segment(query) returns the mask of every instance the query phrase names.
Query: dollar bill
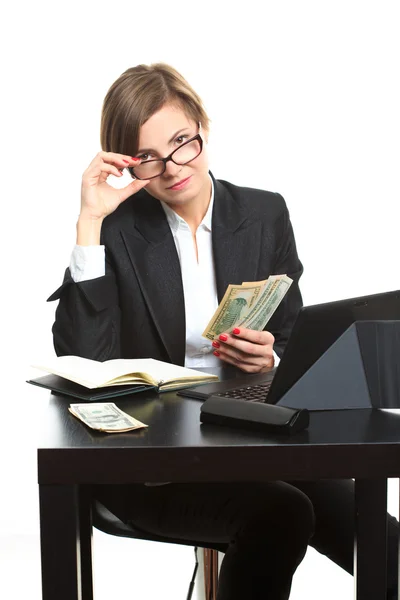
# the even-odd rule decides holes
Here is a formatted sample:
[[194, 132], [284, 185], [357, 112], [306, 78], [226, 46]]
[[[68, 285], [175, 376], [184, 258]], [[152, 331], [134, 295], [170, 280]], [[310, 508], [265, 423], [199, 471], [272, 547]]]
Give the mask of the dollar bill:
[[287, 292], [292, 282], [290, 278], [286, 276], [281, 276], [272, 281], [267, 293], [263, 294], [251, 312], [240, 322], [238, 326], [258, 331], [262, 331], [265, 327]]
[[119, 409], [114, 403], [93, 403], [89, 404], [70, 404], [69, 411], [89, 427], [100, 431], [109, 433], [124, 432], [148, 426]]
[[257, 301], [257, 299], [262, 292], [263, 288], [268, 280], [257, 282], [246, 282], [241, 285], [229, 285], [215, 313], [202, 334], [203, 337], [212, 340], [223, 332], [231, 331], [236, 325], [241, 320], [249, 313]]
[[240, 285], [229, 285], [226, 292], [215, 313], [201, 336], [213, 340], [222, 333], [229, 333], [236, 327], [243, 327], [259, 331], [263, 330], [291, 285], [292, 280], [285, 275], [273, 275], [266, 280], [255, 282], [244, 282]]

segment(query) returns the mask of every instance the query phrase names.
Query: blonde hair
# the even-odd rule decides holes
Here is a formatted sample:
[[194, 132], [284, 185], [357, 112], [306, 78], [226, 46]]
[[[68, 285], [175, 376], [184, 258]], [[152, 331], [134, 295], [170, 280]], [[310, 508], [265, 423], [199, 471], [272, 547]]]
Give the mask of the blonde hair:
[[203, 128], [208, 130], [210, 121], [203, 106], [201, 99], [184, 78], [172, 67], [164, 63], [156, 63], [149, 65], [141, 65], [128, 69], [112, 84], [104, 99], [101, 118], [101, 146], [104, 151], [115, 152], [134, 156], [138, 149], [140, 127], [155, 113], [167, 103], [176, 105], [183, 110], [187, 117], [196, 122], [200, 122]]

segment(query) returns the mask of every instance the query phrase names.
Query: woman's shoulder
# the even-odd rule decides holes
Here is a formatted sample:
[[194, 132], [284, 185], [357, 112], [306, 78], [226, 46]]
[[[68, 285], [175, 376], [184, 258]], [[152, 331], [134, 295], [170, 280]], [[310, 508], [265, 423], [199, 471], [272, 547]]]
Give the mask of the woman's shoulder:
[[278, 216], [287, 211], [286, 203], [283, 197], [280, 193], [270, 191], [262, 189], [236, 185], [225, 180], [215, 180], [216, 188], [216, 193], [227, 194], [244, 210], [263, 214]]

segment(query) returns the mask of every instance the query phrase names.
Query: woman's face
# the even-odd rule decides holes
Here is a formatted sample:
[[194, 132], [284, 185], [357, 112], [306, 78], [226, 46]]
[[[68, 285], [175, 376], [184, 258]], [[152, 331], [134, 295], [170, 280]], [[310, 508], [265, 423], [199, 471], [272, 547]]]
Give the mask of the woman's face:
[[[139, 148], [136, 156], [142, 158], [142, 161], [165, 158], [181, 145], [199, 133], [199, 125], [187, 117], [183, 110], [176, 106], [167, 104], [152, 116], [141, 128], [139, 138]], [[190, 203], [205, 193], [210, 187], [208, 172], [208, 159], [206, 149], [206, 140], [207, 132], [202, 131], [203, 143], [203, 150], [199, 156], [186, 165], [177, 165], [171, 161], [167, 162], [165, 171], [162, 175], [151, 180], [145, 188], [152, 196], [169, 204], [181, 205]], [[176, 188], [180, 181], [184, 183]]]

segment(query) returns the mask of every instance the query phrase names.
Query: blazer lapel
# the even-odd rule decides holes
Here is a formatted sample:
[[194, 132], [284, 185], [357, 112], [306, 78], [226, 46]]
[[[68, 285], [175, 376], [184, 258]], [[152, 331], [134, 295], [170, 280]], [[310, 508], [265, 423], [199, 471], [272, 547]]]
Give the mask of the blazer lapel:
[[173, 237], [160, 202], [147, 194], [142, 201], [138, 198], [134, 205], [135, 217], [135, 229], [133, 233], [122, 230], [121, 233], [132, 265], [135, 271], [144, 297], [158, 332], [172, 363], [183, 365], [185, 353], [185, 312], [183, 290], [180, 266]]
[[[163, 344], [172, 363], [183, 365], [185, 356], [185, 311], [183, 289], [180, 265], [173, 237], [163, 210], [158, 200], [145, 192], [142, 198], [137, 197], [133, 206], [135, 223], [135, 230], [120, 230], [132, 266], [137, 276], [142, 293]], [[218, 298], [220, 302], [228, 285], [256, 280], [259, 263], [259, 252], [261, 237], [261, 222], [250, 218], [225, 186], [211, 175], [214, 183], [214, 204], [212, 218], [212, 238]]]
[[218, 298], [220, 302], [229, 284], [240, 284], [245, 281], [252, 281], [256, 280], [259, 262], [259, 253], [261, 238], [261, 222], [250, 218], [224, 185], [213, 177], [214, 187], [214, 202], [212, 224], [212, 236]]

